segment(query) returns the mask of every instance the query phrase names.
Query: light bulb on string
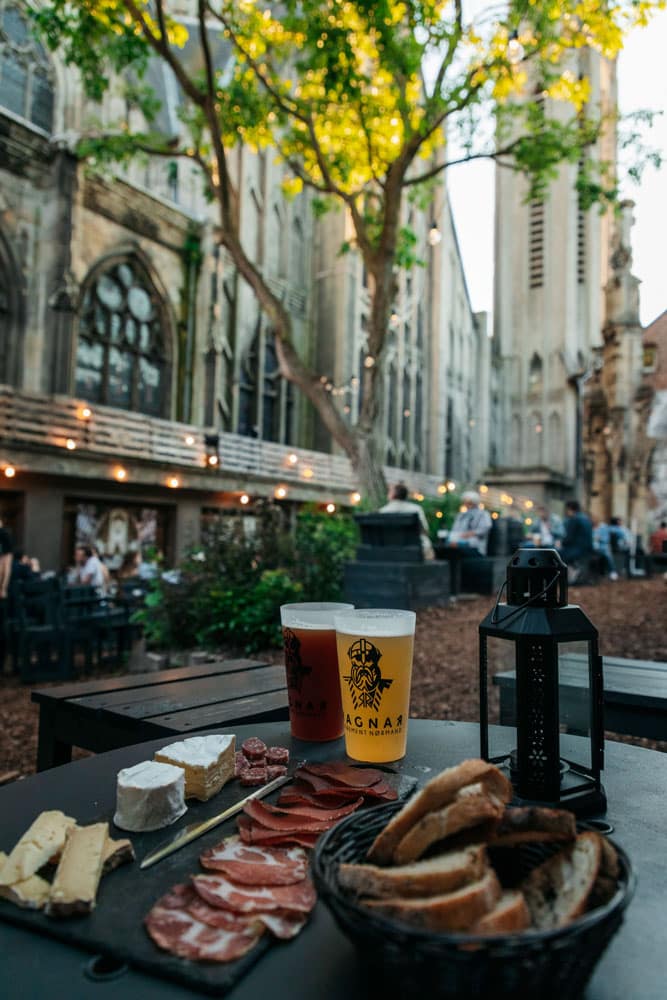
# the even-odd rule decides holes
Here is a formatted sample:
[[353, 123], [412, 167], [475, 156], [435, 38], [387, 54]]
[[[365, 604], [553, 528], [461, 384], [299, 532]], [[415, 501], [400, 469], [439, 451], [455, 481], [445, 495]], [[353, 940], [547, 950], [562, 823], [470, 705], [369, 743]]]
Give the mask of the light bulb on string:
[[523, 60], [525, 54], [525, 50], [518, 37], [518, 34], [515, 30], [511, 35], [508, 42], [507, 51], [509, 60], [514, 66]]
[[427, 239], [431, 247], [437, 246], [442, 240], [442, 235], [439, 229], [435, 220], [431, 224], [430, 230], [429, 228]]

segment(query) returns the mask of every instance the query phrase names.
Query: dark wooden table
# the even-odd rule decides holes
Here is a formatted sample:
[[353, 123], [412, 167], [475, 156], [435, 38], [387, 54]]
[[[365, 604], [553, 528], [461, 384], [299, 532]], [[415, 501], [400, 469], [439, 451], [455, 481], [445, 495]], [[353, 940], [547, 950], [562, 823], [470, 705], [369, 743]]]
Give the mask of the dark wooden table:
[[37, 767], [39, 771], [70, 762], [73, 745], [95, 752], [103, 752], [165, 735], [187, 735], [216, 726], [228, 726], [243, 722], [275, 721], [288, 719], [288, 706], [284, 666], [268, 664], [246, 659], [237, 659], [142, 674], [123, 676], [35, 690], [31, 696], [40, 708]]
[[[604, 724], [607, 731], [667, 741], [667, 663], [604, 657], [603, 662], [604, 688]], [[585, 696], [589, 686], [587, 662], [583, 656], [570, 655], [564, 658], [559, 668], [561, 718], [569, 732], [584, 734], [589, 730], [588, 700]], [[509, 671], [496, 674], [492, 682], [500, 688], [500, 725], [513, 725], [515, 702], [515, 672]]]
[[[665, 802], [667, 798], [667, 757], [660, 753], [608, 741], [604, 779], [609, 805], [606, 819], [615, 827], [614, 836], [629, 854], [638, 877], [638, 889], [621, 928], [598, 965], [586, 995], [587, 1000], [663, 1000], [667, 994], [664, 902], [667, 891], [667, 869], [665, 865]], [[11, 924], [0, 924], [0, 980], [6, 1000], [44, 1000], [44, 996], [72, 1000], [181, 1000], [198, 995], [176, 984], [135, 970], [118, 970], [99, 982], [89, 980], [90, 954]], [[318, 904], [307, 927], [296, 939], [269, 949], [227, 996], [233, 1000], [369, 1000], [360, 980], [357, 950], [338, 929], [324, 904]], [[148, 757], [162, 744], [162, 740], [81, 760], [0, 788], [0, 848], [10, 848], [41, 808], [60, 808], [85, 823], [113, 816], [116, 771]], [[474, 724], [410, 720], [408, 750], [401, 769], [424, 782], [438, 770], [479, 752], [479, 728]], [[145, 873], [120, 868], [113, 878], [152, 878], [155, 871], [162, 880], [178, 881], [194, 868], [198, 851], [236, 828], [234, 819]], [[269, 743], [290, 745], [294, 755], [319, 760], [344, 756], [342, 741], [317, 745], [291, 742], [286, 723], [235, 727], [238, 741], [256, 733]], [[142, 836], [158, 839], [159, 833]]]

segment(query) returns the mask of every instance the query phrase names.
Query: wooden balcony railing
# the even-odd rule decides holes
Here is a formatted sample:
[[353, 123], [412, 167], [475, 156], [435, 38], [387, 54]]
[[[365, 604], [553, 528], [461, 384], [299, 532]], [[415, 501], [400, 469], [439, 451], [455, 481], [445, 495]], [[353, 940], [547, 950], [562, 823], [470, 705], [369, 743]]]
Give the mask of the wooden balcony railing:
[[[70, 446], [74, 456], [77, 452], [106, 459], [152, 463], [189, 470], [203, 470], [207, 463], [206, 434], [216, 434], [216, 430], [162, 419], [90, 403], [65, 396], [51, 396], [18, 390], [0, 384], [0, 447], [5, 454], [0, 455], [6, 461], [12, 460], [11, 449], [55, 450], [60, 454]], [[353, 491], [358, 487], [347, 457], [259, 440], [221, 431], [218, 435], [219, 472], [222, 477], [226, 473], [241, 473], [261, 480], [287, 484], [299, 482], [312, 487], [343, 492]], [[405, 481], [412, 490], [434, 496], [440, 481], [437, 477], [386, 467], [387, 482]]]

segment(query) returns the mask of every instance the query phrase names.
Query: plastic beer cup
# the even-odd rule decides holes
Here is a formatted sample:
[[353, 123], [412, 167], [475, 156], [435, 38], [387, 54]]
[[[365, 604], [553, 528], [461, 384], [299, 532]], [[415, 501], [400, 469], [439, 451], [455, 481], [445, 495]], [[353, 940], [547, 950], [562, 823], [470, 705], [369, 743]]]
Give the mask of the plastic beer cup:
[[283, 632], [291, 733], [294, 738], [310, 741], [326, 741], [340, 738], [343, 733], [343, 721], [338, 669], [334, 616], [336, 612], [353, 609], [354, 605], [343, 603], [289, 603], [280, 607]]
[[346, 751], [352, 759], [365, 762], [384, 762], [402, 759], [406, 751], [415, 623], [415, 612], [399, 610], [368, 609], [337, 613], [335, 617]]

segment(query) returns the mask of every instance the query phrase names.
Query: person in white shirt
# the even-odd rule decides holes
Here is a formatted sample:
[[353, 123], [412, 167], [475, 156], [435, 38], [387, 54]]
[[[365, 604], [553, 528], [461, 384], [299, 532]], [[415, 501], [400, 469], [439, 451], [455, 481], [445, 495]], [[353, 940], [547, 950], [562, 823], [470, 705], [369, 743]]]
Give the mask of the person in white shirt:
[[76, 561], [79, 568], [78, 577], [78, 582], [85, 585], [89, 585], [103, 593], [105, 584], [103, 568], [101, 562], [94, 552], [91, 546], [85, 545], [77, 548], [76, 553]]
[[429, 535], [429, 526], [423, 510], [419, 504], [407, 500], [408, 494], [407, 487], [400, 482], [391, 489], [389, 502], [379, 509], [379, 513], [417, 513], [421, 524], [421, 541], [424, 559], [432, 560], [435, 556], [434, 551]]
[[488, 538], [492, 525], [492, 520], [488, 511], [480, 506], [480, 496], [474, 491], [467, 491], [462, 494], [463, 509], [457, 515], [447, 539], [447, 544], [474, 549], [480, 556], [486, 556], [487, 552]]

